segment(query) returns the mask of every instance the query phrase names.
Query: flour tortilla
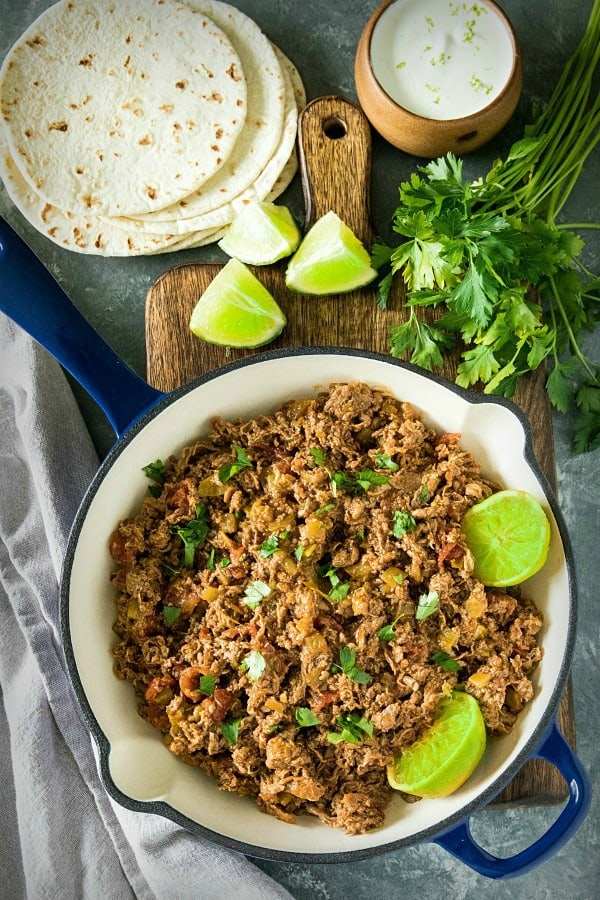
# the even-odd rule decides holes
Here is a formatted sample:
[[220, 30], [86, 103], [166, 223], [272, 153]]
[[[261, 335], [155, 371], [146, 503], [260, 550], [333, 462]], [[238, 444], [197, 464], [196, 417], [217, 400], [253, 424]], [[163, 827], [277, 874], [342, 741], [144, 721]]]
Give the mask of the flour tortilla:
[[[236, 213], [236, 206], [255, 199], [263, 200], [269, 194], [290, 160], [294, 146], [297, 132], [298, 100], [303, 107], [305, 100], [305, 94], [300, 77], [292, 63], [278, 48], [274, 47], [280, 63], [285, 83], [285, 102], [284, 125], [277, 148], [257, 178], [242, 192], [217, 208], [207, 213], [185, 219], [177, 218], [164, 222], [158, 222], [153, 218], [136, 219], [148, 224], [153, 231], [163, 233], [178, 233], [183, 237], [189, 237], [195, 232], [222, 227], [231, 223]], [[289, 174], [291, 180], [296, 169]], [[296, 83], [298, 94], [293, 89]]]
[[216, 23], [231, 42], [239, 56], [247, 83], [247, 112], [245, 124], [229, 157], [216, 174], [191, 195], [164, 209], [139, 216], [140, 220], [146, 221], [154, 231], [158, 222], [165, 223], [166, 229], [186, 233], [196, 226], [188, 226], [185, 222], [224, 206], [254, 182], [274, 153], [280, 142], [284, 121], [286, 82], [275, 49], [256, 23], [236, 8], [219, 0], [186, 0], [186, 4]]
[[133, 216], [169, 206], [207, 182], [228, 159], [245, 122], [247, 91], [242, 64], [230, 40], [214, 23], [191, 7], [169, 0], [63, 0], [44, 12], [11, 48], [0, 71], [0, 111], [12, 156], [26, 181], [50, 204], [73, 213]]
[[[8, 196], [27, 221], [46, 237], [63, 248], [80, 253], [107, 256], [136, 256], [166, 251], [180, 240], [180, 235], [169, 235], [153, 234], [134, 222], [126, 229], [119, 225], [114, 218], [95, 216], [83, 216], [76, 213], [66, 212], [47, 202], [26, 182], [13, 160], [0, 127], [0, 175], [5, 186]], [[216, 229], [211, 229], [207, 232], [196, 232], [197, 241], [212, 235]]]

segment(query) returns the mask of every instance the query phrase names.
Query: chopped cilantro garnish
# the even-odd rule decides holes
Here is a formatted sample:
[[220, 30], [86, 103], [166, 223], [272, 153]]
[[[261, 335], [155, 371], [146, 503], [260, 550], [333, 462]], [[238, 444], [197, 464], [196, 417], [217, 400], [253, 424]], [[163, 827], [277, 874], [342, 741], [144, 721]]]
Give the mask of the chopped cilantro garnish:
[[271, 593], [271, 589], [268, 584], [260, 580], [255, 580], [245, 588], [243, 603], [247, 606], [254, 610], [258, 607], [262, 600]]
[[219, 567], [224, 568], [228, 567], [231, 563], [231, 559], [229, 557], [223, 556], [219, 561]]
[[303, 546], [299, 544], [294, 551], [294, 555], [296, 559], [298, 562], [301, 560], [304, 553], [304, 548]]
[[295, 718], [299, 727], [309, 727], [321, 724], [321, 720], [307, 707], [300, 707], [295, 710]]
[[377, 462], [380, 468], [384, 468], [393, 471], [397, 471], [399, 467], [397, 463], [395, 463], [389, 454], [378, 453], [380, 454], [374, 454], [374, 458]]
[[235, 460], [222, 466], [218, 472], [218, 476], [221, 483], [225, 483], [243, 469], [248, 467], [252, 467], [252, 463], [244, 450], [240, 445], [234, 444], [233, 447], [235, 454]]
[[359, 472], [357, 476], [348, 476], [345, 472], [338, 471], [331, 476], [332, 484], [340, 488], [348, 490], [352, 494], [356, 494], [368, 491], [372, 486], [388, 484], [390, 477], [370, 469], [366, 469]]
[[446, 651], [439, 651], [430, 656], [430, 661], [448, 671], [452, 672], [460, 670], [461, 666], [459, 662], [448, 654]]
[[212, 548], [208, 556], [206, 564], [206, 568], [209, 570], [215, 570], [216, 568], [215, 556], [216, 552], [214, 548]]
[[162, 612], [163, 616], [168, 625], [173, 625], [178, 618], [181, 614], [181, 608], [176, 606], [167, 605], [162, 607]]
[[207, 696], [212, 696], [214, 692], [215, 688], [216, 680], [216, 676], [211, 674], [207, 674], [200, 677], [197, 693], [201, 693]]
[[401, 537], [416, 528], [416, 521], [411, 513], [401, 510], [396, 510], [393, 515], [392, 534], [397, 538]]
[[207, 520], [208, 511], [206, 505], [201, 501], [196, 507], [195, 517], [185, 526], [176, 527], [175, 531], [184, 543], [184, 557], [183, 564], [187, 569], [193, 566], [195, 553], [196, 549], [203, 544], [208, 534], [209, 528], [209, 524]]
[[234, 745], [238, 741], [239, 728], [242, 721], [243, 717], [232, 718], [221, 723], [220, 729], [223, 736], [230, 745]]
[[431, 591], [426, 594], [421, 594], [419, 597], [418, 604], [415, 615], [416, 619], [420, 621], [426, 619], [437, 611], [439, 607], [439, 596], [437, 591]]
[[315, 466], [326, 466], [326, 457], [324, 451], [319, 447], [310, 447], [310, 453], [312, 457]]
[[327, 596], [333, 603], [346, 598], [348, 594], [350, 587], [350, 582], [340, 583], [335, 586], [329, 591]]
[[259, 550], [260, 556], [266, 558], [271, 557], [279, 548], [279, 537], [277, 534], [273, 534], [259, 546]]
[[245, 657], [240, 666], [240, 670], [248, 675], [248, 678], [253, 681], [258, 680], [264, 672], [266, 667], [266, 661], [263, 655], [257, 651], [251, 651], [247, 657]]
[[417, 500], [424, 501], [428, 499], [430, 495], [430, 491], [427, 484], [423, 484], [417, 496]]
[[341, 731], [327, 733], [327, 740], [334, 745], [344, 741], [349, 743], [358, 744], [365, 736], [372, 737], [374, 728], [373, 723], [366, 718], [355, 713], [349, 713], [345, 714], [340, 714], [337, 718], [337, 723]]
[[165, 476], [165, 465], [162, 460], [158, 459], [156, 461], [143, 467], [142, 470], [148, 479], [154, 482], [154, 484], [149, 486], [149, 491], [153, 497], [157, 497], [161, 494], [161, 485], [163, 484]]
[[315, 516], [319, 516], [335, 508], [335, 504], [333, 503], [329, 503], [317, 509], [314, 514]]
[[339, 658], [340, 662], [333, 664], [331, 671], [334, 673], [340, 671], [344, 674], [351, 680], [357, 683], [364, 684], [368, 684], [372, 679], [370, 675], [356, 666], [356, 651], [346, 646], [340, 650]]

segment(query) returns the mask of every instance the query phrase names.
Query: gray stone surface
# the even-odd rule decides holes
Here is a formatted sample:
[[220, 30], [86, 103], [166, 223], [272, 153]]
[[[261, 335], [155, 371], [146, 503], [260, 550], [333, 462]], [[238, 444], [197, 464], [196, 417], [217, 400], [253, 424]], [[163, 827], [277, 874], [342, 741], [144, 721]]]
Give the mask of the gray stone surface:
[[[399, 898], [442, 897], [475, 898], [482, 894], [489, 898], [589, 900], [600, 896], [599, 805], [596, 798], [584, 826], [558, 854], [534, 872], [509, 882], [493, 882], [481, 877], [434, 845], [417, 846], [364, 861], [327, 865], [258, 862], [300, 900], [365, 900], [372, 897]], [[600, 533], [600, 451], [577, 457], [570, 452], [568, 417], [555, 417], [554, 427], [560, 500], [574, 547], [579, 584], [580, 617], [577, 643], [572, 667], [579, 754], [596, 790], [600, 783], [600, 677], [598, 665], [598, 544]], [[197, 259], [223, 259], [216, 247], [142, 259], [112, 260], [81, 256], [60, 250], [27, 225], [0, 188], [0, 212], [27, 241], [98, 331], [133, 368], [144, 374], [144, 299], [153, 280], [170, 265]], [[305, 81], [309, 99], [334, 92], [356, 99], [353, 75], [354, 53], [362, 28], [377, 4], [374, 0], [331, 0], [329, 4], [288, 0], [237, 0], [238, 7], [253, 17], [297, 65]], [[513, 140], [520, 136], [534, 102], [547, 98], [566, 60], [584, 29], [592, 0], [500, 0], [518, 32], [524, 59], [524, 93], [510, 125], [491, 143], [465, 161], [466, 172], [473, 177], [486, 172], [492, 159], [503, 154]], [[501, 856], [515, 853], [544, 831], [558, 814], [559, 807], [480, 811], [472, 821], [473, 832], [484, 846]], [[385, 234], [396, 202], [398, 183], [413, 171], [417, 161], [374, 137], [373, 208], [378, 231]], [[600, 153], [595, 152], [564, 214], [569, 221], [599, 220]], [[0, 59], [22, 31], [49, 3], [45, 0], [0, 0]], [[94, 403], [74, 386], [99, 451], [106, 452], [113, 440], [110, 428]], [[584, 261], [596, 271], [600, 270], [599, 232], [587, 232]], [[284, 198], [301, 219], [301, 192], [295, 183]], [[597, 359], [600, 355], [600, 332], [589, 336], [587, 347]]]

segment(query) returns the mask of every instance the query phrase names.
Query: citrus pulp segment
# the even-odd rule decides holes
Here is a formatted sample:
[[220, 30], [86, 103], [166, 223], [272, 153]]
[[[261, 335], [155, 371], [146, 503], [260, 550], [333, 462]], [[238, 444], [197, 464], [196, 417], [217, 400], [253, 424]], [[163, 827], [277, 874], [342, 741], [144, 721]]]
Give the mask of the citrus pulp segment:
[[474, 575], [487, 586], [502, 587], [520, 584], [540, 570], [546, 561], [549, 549], [551, 532], [549, 521], [540, 503], [526, 491], [504, 490], [494, 494], [472, 507], [464, 516], [461, 524], [465, 539], [474, 559]]
[[318, 220], [307, 233], [288, 265], [286, 276], [286, 285], [292, 291], [305, 294], [322, 295], [348, 292], [368, 284], [376, 277], [377, 273], [372, 267], [369, 253], [351, 229], [331, 210]]
[[233, 257], [212, 281], [195, 305], [190, 320], [189, 327], [196, 336], [210, 343], [237, 348], [254, 348], [268, 343], [280, 334], [286, 324], [286, 317], [272, 295], [243, 263]]
[[388, 781], [392, 788], [411, 795], [427, 798], [438, 798], [447, 796], [455, 791], [473, 774], [485, 751], [486, 739], [485, 724], [477, 700], [466, 692], [454, 691], [450, 697], [442, 702], [439, 716], [431, 727], [414, 743], [387, 766]]
[[291, 254], [297, 247], [300, 242], [300, 232], [288, 208], [265, 201], [253, 201], [244, 206], [237, 214], [218, 245], [228, 255], [248, 264], [259, 265], [270, 264]]

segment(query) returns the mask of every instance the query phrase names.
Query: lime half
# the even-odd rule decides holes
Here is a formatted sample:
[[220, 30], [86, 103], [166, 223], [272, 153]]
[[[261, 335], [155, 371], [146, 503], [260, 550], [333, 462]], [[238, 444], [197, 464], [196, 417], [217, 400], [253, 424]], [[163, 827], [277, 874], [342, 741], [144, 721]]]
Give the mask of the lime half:
[[467, 545], [474, 557], [474, 576], [488, 586], [509, 586], [519, 584], [539, 571], [546, 561], [549, 549], [551, 532], [549, 521], [542, 507], [534, 497], [525, 491], [505, 490], [494, 494], [472, 507], [464, 516], [461, 524]]
[[238, 348], [255, 348], [268, 343], [280, 334], [286, 324], [286, 317], [276, 301], [265, 287], [242, 262], [234, 258], [229, 261], [212, 281], [197, 302], [190, 319], [189, 327], [196, 336], [209, 343]]
[[290, 290], [305, 294], [322, 295], [347, 292], [368, 284], [377, 276], [376, 270], [371, 267], [370, 255], [351, 229], [332, 210], [318, 220], [307, 233], [288, 265], [286, 275], [286, 284]]
[[266, 265], [290, 255], [299, 245], [301, 234], [288, 208], [265, 201], [251, 201], [240, 210], [217, 245], [228, 255], [248, 264], [259, 265]]
[[391, 787], [411, 795], [427, 798], [445, 797], [457, 790], [472, 774], [483, 756], [486, 745], [486, 733], [485, 724], [477, 700], [470, 694], [456, 691], [447, 699], [442, 701], [439, 717], [420, 739], [410, 746], [387, 767], [388, 780]]

